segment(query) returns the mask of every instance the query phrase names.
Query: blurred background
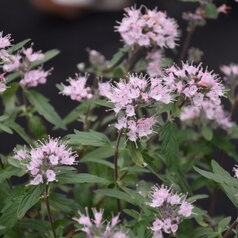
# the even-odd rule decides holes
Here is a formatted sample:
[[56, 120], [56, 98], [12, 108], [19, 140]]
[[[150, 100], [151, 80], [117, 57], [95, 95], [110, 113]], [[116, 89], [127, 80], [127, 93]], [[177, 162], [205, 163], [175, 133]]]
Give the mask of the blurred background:
[[[78, 104], [68, 98], [60, 96], [56, 87], [56, 83], [64, 82], [69, 76], [73, 76], [78, 71], [76, 65], [80, 62], [87, 62], [88, 58], [87, 48], [94, 49], [105, 55], [108, 60], [122, 44], [118, 33], [114, 32], [114, 27], [117, 21], [121, 21], [123, 14], [123, 8], [135, 4], [138, 6], [143, 4], [150, 8], [157, 6], [159, 10], [163, 10], [167, 11], [168, 15], [177, 19], [182, 31], [182, 36], [181, 43], [185, 36], [186, 22], [181, 19], [182, 11], [194, 11], [197, 5], [194, 3], [186, 3], [175, 0], [70, 0], [0, 0], [0, 29], [4, 34], [11, 33], [15, 43], [19, 42], [27, 38], [31, 38], [34, 43], [35, 50], [39, 50], [46, 51], [50, 49], [56, 48], [61, 51], [60, 55], [47, 63], [45, 69], [54, 68], [51, 75], [48, 79], [47, 84], [36, 88], [50, 99], [58, 112], [63, 117], [74, 108]], [[218, 20], [209, 20], [207, 25], [203, 27], [199, 27], [194, 34], [191, 42], [191, 46], [197, 47], [206, 53], [203, 58], [204, 65], [207, 65], [217, 73], [219, 73], [219, 66], [233, 62], [238, 64], [238, 4], [231, 0], [226, 2], [232, 7], [227, 15], [221, 14]], [[17, 136], [5, 134], [0, 136], [1, 146], [1, 154], [10, 153], [17, 143], [25, 143]], [[223, 195], [219, 197], [218, 214], [224, 212], [223, 202], [228, 200]], [[235, 215], [236, 212], [230, 202], [225, 205], [226, 215]], [[232, 166], [229, 163], [224, 165], [231, 171]], [[3, 143], [3, 139], [8, 142]]]

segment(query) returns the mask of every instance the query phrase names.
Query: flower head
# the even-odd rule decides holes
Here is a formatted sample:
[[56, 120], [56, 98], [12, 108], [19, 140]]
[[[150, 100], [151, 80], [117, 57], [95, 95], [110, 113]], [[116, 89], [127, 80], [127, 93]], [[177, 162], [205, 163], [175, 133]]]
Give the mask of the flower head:
[[152, 116], [145, 118], [138, 118], [136, 113], [136, 109], [144, 105], [149, 106], [156, 102], [167, 104], [171, 102], [172, 98], [167, 88], [163, 84], [162, 80], [159, 78], [148, 78], [142, 75], [129, 75], [127, 79], [122, 79], [114, 84], [106, 83], [99, 83], [99, 92], [104, 96], [108, 98], [114, 105], [113, 109], [116, 114], [124, 114], [119, 119], [115, 126], [118, 130], [125, 129], [127, 135], [129, 140], [135, 141], [139, 138], [147, 136], [153, 133], [152, 127], [156, 122], [154, 117]]
[[127, 45], [137, 45], [149, 47], [149, 46], [156, 45], [162, 48], [174, 48], [177, 40], [179, 36], [178, 28], [177, 24], [174, 19], [167, 17], [166, 13], [155, 10], [157, 9], [151, 10], [145, 8], [143, 13], [141, 7], [140, 9], [130, 8], [126, 8], [126, 12], [124, 17], [120, 23], [116, 28], [119, 33], [120, 33], [123, 40]]
[[33, 52], [33, 48], [31, 47], [23, 50], [23, 54], [26, 56], [27, 60], [29, 60], [31, 62], [42, 60], [44, 59], [44, 54], [39, 51], [37, 52]]
[[3, 49], [8, 47], [11, 46], [11, 42], [9, 41], [11, 41], [11, 37], [10, 34], [6, 35], [3, 37], [3, 32], [0, 32], [0, 49]]
[[39, 85], [40, 84], [45, 84], [47, 80], [47, 77], [50, 73], [50, 71], [45, 71], [42, 69], [35, 69], [37, 70], [33, 70], [26, 72], [20, 82], [20, 84], [21, 84], [27, 87], [35, 87]]
[[83, 228], [79, 229], [84, 232], [85, 232], [87, 236], [85, 237], [90, 238], [98, 238], [96, 237], [105, 238], [128, 238], [128, 237], [125, 232], [124, 232], [117, 226], [119, 222], [119, 215], [116, 216], [111, 219], [111, 221], [107, 221], [103, 220], [103, 216], [104, 210], [102, 209], [101, 208], [98, 212], [96, 209], [92, 209], [94, 218], [91, 219], [86, 208], [86, 215], [81, 213], [82, 212], [78, 212], [80, 216], [79, 218], [75, 217], [73, 218], [78, 224], [83, 225]]
[[71, 78], [68, 79], [69, 85], [67, 86], [63, 84], [62, 83], [63, 89], [61, 93], [64, 95], [69, 96], [70, 96], [72, 100], [80, 101], [84, 99], [89, 99], [93, 97], [93, 95], [90, 87], [86, 87], [87, 77], [85, 76], [76, 75], [76, 77], [75, 79]]
[[175, 193], [172, 189], [162, 185], [161, 187], [155, 186], [152, 187], [152, 191], [150, 197], [151, 200], [148, 205], [159, 210], [159, 214], [153, 223], [151, 229], [153, 232], [154, 237], [163, 237], [163, 232], [170, 234], [171, 233], [175, 234], [178, 228], [179, 223], [184, 219], [192, 215], [193, 205], [186, 201], [186, 196], [183, 194], [179, 194]]
[[35, 185], [46, 182], [47, 183], [57, 181], [56, 176], [58, 171], [57, 171], [56, 167], [62, 165], [73, 165], [75, 162], [76, 155], [67, 145], [66, 143], [62, 143], [59, 139], [54, 139], [49, 137], [49, 139], [45, 141], [37, 141], [34, 148], [30, 148], [29, 150], [25, 149], [15, 150], [14, 158], [20, 161], [24, 166], [30, 173], [33, 178], [29, 184]]

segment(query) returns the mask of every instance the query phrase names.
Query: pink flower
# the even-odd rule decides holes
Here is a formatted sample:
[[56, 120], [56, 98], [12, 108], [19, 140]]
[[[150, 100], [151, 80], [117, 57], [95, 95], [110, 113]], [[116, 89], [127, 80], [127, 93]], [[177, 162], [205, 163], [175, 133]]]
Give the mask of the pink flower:
[[21, 84], [27, 87], [35, 87], [39, 85], [40, 84], [45, 84], [47, 79], [46, 79], [49, 74], [49, 71], [45, 71], [41, 69], [35, 69], [37, 70], [32, 70], [28, 72], [26, 72], [20, 82], [20, 84]]
[[153, 237], [163, 237], [163, 232], [168, 234], [172, 233], [175, 234], [178, 228], [178, 224], [186, 217], [189, 217], [192, 213], [193, 206], [188, 202], [185, 199], [186, 196], [183, 194], [177, 195], [179, 194], [174, 193], [172, 189], [162, 185], [161, 187], [155, 186], [152, 187], [152, 191], [150, 197], [151, 202], [147, 203], [151, 207], [158, 209], [158, 214], [155, 220], [152, 225], [151, 229], [153, 232]]
[[193, 207], [191, 204], [185, 201], [183, 201], [179, 209], [178, 214], [183, 215], [181, 216], [187, 217], [191, 216]]
[[38, 174], [38, 175], [34, 177], [34, 179], [29, 183], [32, 185], [37, 185], [44, 182], [43, 181], [42, 175]]
[[153, 51], [155, 52], [150, 52], [148, 53], [146, 58], [149, 62], [147, 66], [147, 68], [146, 70], [149, 75], [153, 77], [160, 76], [162, 73], [161, 65], [162, 55], [160, 51]]
[[11, 39], [10, 34], [6, 35], [3, 37], [3, 32], [1, 32], [0, 35], [0, 47], [1, 49], [11, 46], [10, 37]]
[[56, 174], [53, 170], [49, 169], [46, 171], [46, 175], [45, 173], [48, 182], [51, 182], [56, 181]]
[[78, 223], [83, 226], [83, 228], [79, 229], [87, 234], [87, 238], [99, 237], [106, 238], [128, 238], [128, 236], [124, 232], [120, 230], [117, 226], [119, 222], [118, 216], [117, 216], [111, 219], [113, 220], [107, 222], [103, 221], [103, 216], [104, 210], [100, 208], [100, 211], [95, 210], [97, 209], [92, 209], [93, 211], [94, 220], [89, 217], [88, 211], [86, 208], [86, 215], [85, 215], [80, 212], [78, 212], [80, 216], [79, 218], [74, 217], [73, 220], [74, 220]]
[[120, 33], [123, 40], [127, 45], [136, 45], [144, 46], [148, 47], [152, 45], [156, 45], [162, 48], [166, 47], [170, 48], [174, 48], [177, 40], [179, 36], [178, 28], [177, 24], [174, 19], [168, 18], [166, 14], [162, 12], [155, 10], [149, 10], [145, 8], [145, 14], [142, 13], [141, 9], [127, 8], [125, 15], [120, 24], [115, 29]]
[[71, 165], [75, 163], [76, 156], [74, 152], [69, 148], [68, 148], [67, 144], [63, 143], [58, 139], [49, 138], [47, 141], [39, 141], [35, 143], [35, 147], [28, 149], [30, 150], [22, 149], [18, 150], [14, 150], [15, 154], [13, 158], [20, 160], [21, 164], [29, 171], [33, 178], [29, 184], [36, 185], [40, 183], [57, 181], [56, 177], [58, 170], [56, 166], [61, 165]]
[[82, 76], [76, 75], [76, 78], [74, 79], [70, 78], [66, 81], [70, 82], [68, 86], [66, 86], [63, 84], [62, 83], [63, 89], [61, 93], [62, 94], [68, 96], [70, 96], [72, 100], [80, 101], [84, 99], [89, 99], [93, 97], [92, 93], [91, 92], [91, 88], [87, 87], [86, 86], [87, 78], [86, 76]]
[[31, 62], [37, 61], [39, 60], [43, 60], [44, 58], [44, 54], [43, 54], [40, 52], [33, 52], [33, 51], [32, 47], [28, 48], [23, 50], [23, 54], [25, 54], [26, 58]]
[[4, 62], [3, 69], [6, 72], [11, 72], [16, 70], [19, 69], [19, 68], [21, 64], [20, 60], [21, 58], [21, 56], [19, 55], [10, 55], [7, 62], [5, 64]]

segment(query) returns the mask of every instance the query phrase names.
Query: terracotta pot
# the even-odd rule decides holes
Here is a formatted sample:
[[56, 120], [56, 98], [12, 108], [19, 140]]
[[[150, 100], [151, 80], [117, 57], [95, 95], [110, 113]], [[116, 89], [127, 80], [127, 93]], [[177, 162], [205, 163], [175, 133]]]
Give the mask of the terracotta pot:
[[77, 6], [63, 5], [59, 4], [56, 2], [52, 0], [30, 0], [31, 3], [41, 10], [54, 14], [67, 17], [74, 17], [80, 15], [85, 12], [86, 9], [82, 7]]

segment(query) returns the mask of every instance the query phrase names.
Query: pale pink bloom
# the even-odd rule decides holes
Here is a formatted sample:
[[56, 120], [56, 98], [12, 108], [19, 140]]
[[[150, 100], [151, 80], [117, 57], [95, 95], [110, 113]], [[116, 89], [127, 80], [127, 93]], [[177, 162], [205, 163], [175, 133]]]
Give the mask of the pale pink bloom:
[[99, 213], [95, 208], [93, 209], [92, 209], [94, 216], [95, 220], [94, 218], [94, 224], [97, 226], [95, 227], [100, 227], [102, 225], [103, 211], [104, 210], [100, 210]]
[[228, 14], [230, 7], [225, 4], [223, 4], [217, 8], [217, 10], [219, 13]]
[[43, 183], [43, 179], [42, 175], [38, 174], [38, 176], [37, 174], [35, 178], [34, 176], [34, 179], [29, 183], [32, 185], [37, 185], [41, 183]]
[[149, 52], [147, 55], [146, 59], [149, 61], [147, 66], [146, 70], [149, 75], [153, 77], [158, 76], [160, 76], [162, 73], [161, 65], [162, 55], [160, 51], [155, 51], [153, 52]]
[[191, 216], [193, 207], [189, 202], [185, 201], [183, 201], [179, 209], [178, 214], [183, 215], [181, 216], [187, 217]]
[[13, 157], [18, 160], [22, 160], [28, 157], [28, 152], [24, 149], [15, 150], [17, 149], [14, 150], [15, 154]]
[[151, 10], [145, 9], [145, 13], [142, 13], [141, 9], [127, 8], [124, 18], [122, 20], [116, 28], [116, 30], [120, 33], [123, 40], [127, 45], [138, 45], [148, 47], [152, 45], [156, 45], [162, 48], [166, 47], [170, 48], [174, 48], [179, 35], [178, 27], [176, 21], [173, 19], [168, 17], [165, 13], [156, 10]]
[[153, 232], [153, 237], [163, 237], [163, 233], [171, 234], [170, 233], [175, 234], [178, 228], [179, 223], [186, 217], [189, 217], [192, 213], [193, 206], [188, 202], [185, 199], [186, 196], [183, 194], [177, 195], [179, 194], [174, 193], [172, 189], [162, 185], [161, 187], [157, 186], [153, 186], [151, 191], [150, 198], [151, 202], [147, 203], [151, 207], [158, 209], [158, 215], [152, 225], [151, 229]]
[[11, 72], [16, 70], [19, 69], [19, 68], [21, 64], [20, 60], [21, 58], [21, 56], [19, 55], [9, 55], [7, 62], [5, 62], [3, 66], [3, 70], [6, 72]]
[[50, 182], [57, 181], [56, 176], [59, 171], [56, 166], [61, 165], [73, 165], [75, 162], [76, 154], [68, 147], [66, 143], [62, 143], [59, 139], [54, 139], [49, 137], [49, 139], [44, 141], [38, 141], [35, 143], [35, 147], [33, 147], [28, 150], [14, 150], [15, 154], [13, 158], [20, 160], [21, 164], [29, 171], [33, 178], [29, 184], [36, 185], [45, 182]]
[[0, 47], [1, 49], [11, 46], [10, 37], [11, 39], [10, 34], [6, 35], [3, 37], [3, 32], [1, 32], [0, 35]]
[[47, 180], [47, 182], [51, 182], [56, 181], [56, 174], [53, 170], [49, 169], [46, 171], [46, 175], [45, 173]]
[[193, 21], [197, 22], [195, 21], [199, 21], [203, 20], [203, 17], [199, 14], [198, 13], [184, 12], [182, 16], [183, 19], [189, 21]]
[[223, 71], [221, 72], [227, 76], [224, 78], [225, 81], [229, 79], [233, 79], [231, 78], [236, 77], [238, 76], [238, 65], [236, 64], [232, 64], [228, 65], [224, 65], [220, 67], [220, 70]]
[[237, 178], [238, 178], [238, 166], [236, 164], [233, 168], [234, 174], [235, 172], [234, 177]]
[[173, 224], [172, 223], [171, 228], [172, 233], [176, 233], [176, 232], [178, 229], [178, 225], [177, 224]]
[[99, 95], [103, 96], [110, 97], [111, 86], [109, 82], [106, 82], [102, 83], [102, 82], [98, 84], [99, 91]]
[[20, 81], [20, 85], [21, 84], [27, 87], [35, 87], [39, 85], [40, 84], [45, 84], [49, 75], [49, 71], [45, 71], [41, 69], [35, 69], [37, 70], [32, 70], [25, 73], [23, 77]]
[[175, 205], [180, 204], [181, 200], [181, 197], [177, 194], [174, 194], [170, 195], [167, 199], [168, 203], [172, 204], [170, 205]]
[[111, 221], [105, 221], [103, 220], [103, 216], [104, 210], [100, 208], [100, 211], [95, 210], [97, 209], [92, 209], [93, 211], [94, 220], [89, 217], [88, 211], [86, 208], [86, 215], [85, 215], [80, 212], [78, 212], [80, 216], [79, 218], [73, 218], [75, 221], [84, 226], [80, 230], [86, 233], [86, 237], [89, 238], [99, 237], [102, 238], [129, 238], [126, 234], [117, 227], [119, 221], [118, 217], [120, 216], [113, 217]]
[[33, 51], [32, 47], [28, 48], [23, 50], [23, 54], [25, 54], [26, 58], [31, 62], [37, 61], [39, 60], [43, 60], [44, 58], [44, 54], [39, 51], [40, 52], [33, 52]]
[[89, 99], [93, 97], [90, 87], [86, 87], [87, 77], [88, 76], [84, 76], [76, 75], [76, 77], [75, 79], [71, 78], [68, 79], [69, 85], [67, 86], [63, 84], [62, 83], [63, 89], [60, 93], [66, 96], [70, 96], [70, 97], [72, 100], [81, 101], [84, 99]]

